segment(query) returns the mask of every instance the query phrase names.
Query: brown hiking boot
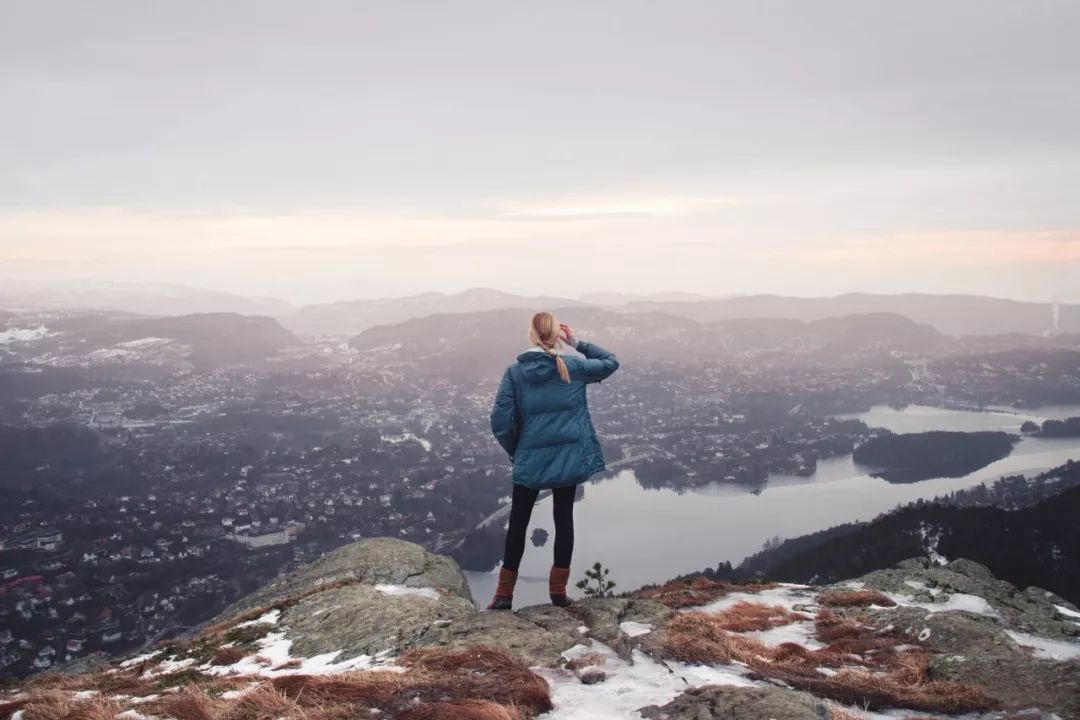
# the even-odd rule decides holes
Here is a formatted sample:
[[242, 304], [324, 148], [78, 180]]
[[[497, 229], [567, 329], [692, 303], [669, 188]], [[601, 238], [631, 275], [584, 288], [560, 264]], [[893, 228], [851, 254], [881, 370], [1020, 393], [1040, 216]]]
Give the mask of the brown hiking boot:
[[518, 574], [516, 571], [512, 571], [505, 568], [500, 568], [499, 578], [497, 588], [493, 599], [487, 608], [490, 610], [510, 610], [512, 606], [512, 597]]
[[570, 575], [570, 568], [561, 568], [552, 566], [549, 576], [549, 593], [552, 604], [559, 607], [565, 607], [571, 604], [571, 600], [566, 596], [566, 588]]

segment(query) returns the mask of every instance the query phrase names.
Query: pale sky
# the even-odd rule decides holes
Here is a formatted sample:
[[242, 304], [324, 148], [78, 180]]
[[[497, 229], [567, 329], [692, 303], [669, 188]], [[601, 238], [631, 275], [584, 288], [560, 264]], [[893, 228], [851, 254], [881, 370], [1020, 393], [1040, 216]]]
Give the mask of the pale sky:
[[15, 1], [0, 5], [0, 277], [166, 281], [303, 302], [493, 287], [513, 292], [570, 295], [594, 291], [825, 294], [849, 291], [969, 292], [1038, 300], [1080, 300], [1080, 2], [1027, 0], [656, 2], [210, 2]]

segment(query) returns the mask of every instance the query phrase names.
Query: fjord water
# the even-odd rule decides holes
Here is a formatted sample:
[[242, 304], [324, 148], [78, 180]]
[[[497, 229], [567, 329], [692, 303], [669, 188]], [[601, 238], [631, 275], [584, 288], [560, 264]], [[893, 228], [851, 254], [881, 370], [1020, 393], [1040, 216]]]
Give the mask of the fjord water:
[[[620, 590], [628, 590], [729, 561], [735, 564], [760, 549], [764, 542], [776, 536], [790, 538], [847, 522], [870, 519], [901, 504], [993, 481], [1002, 476], [1040, 472], [1080, 458], [1080, 438], [1046, 439], [1023, 437], [1010, 456], [961, 478], [941, 478], [906, 484], [892, 484], [872, 476], [849, 455], [823, 460], [812, 477], [771, 476], [759, 495], [743, 487], [717, 483], [682, 491], [642, 488], [631, 469], [585, 484], [584, 499], [575, 505], [575, 551], [572, 581], [580, 579], [585, 568], [598, 560], [608, 567]], [[995, 408], [993, 413], [913, 406], [899, 410], [879, 405], [868, 412], [846, 416], [897, 432], [1001, 430], [1017, 434], [1022, 422], [1080, 416], [1080, 406], [1061, 406], [1025, 411]], [[535, 505], [530, 529], [545, 528], [550, 536], [544, 548], [528, 542], [515, 595], [516, 607], [547, 601], [547, 574], [550, 567], [554, 530], [549, 497]], [[497, 569], [489, 573], [466, 572], [476, 601], [487, 602], [494, 590]]]

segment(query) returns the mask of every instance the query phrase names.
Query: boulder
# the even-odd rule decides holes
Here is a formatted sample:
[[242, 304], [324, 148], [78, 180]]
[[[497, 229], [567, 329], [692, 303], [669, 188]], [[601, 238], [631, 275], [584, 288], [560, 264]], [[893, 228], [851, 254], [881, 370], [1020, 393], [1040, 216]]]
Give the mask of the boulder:
[[284, 631], [294, 656], [307, 657], [340, 651], [343, 658], [384, 653], [396, 655], [416, 646], [462, 647], [481, 644], [501, 647], [529, 665], [558, 666], [562, 652], [581, 641], [580, 620], [561, 608], [550, 606], [528, 607], [516, 613], [478, 611], [460, 569], [452, 559], [427, 552], [418, 545], [394, 539], [382, 538], [365, 540], [338, 548], [320, 559], [277, 580], [228, 608], [215, 622], [221, 622], [270, 607], [281, 609], [274, 631]]
[[577, 601], [569, 610], [589, 629], [588, 636], [608, 645], [624, 660], [633, 663], [632, 650], [643, 642], [627, 635], [621, 628], [622, 623], [630, 621], [649, 625], [656, 628], [671, 616], [672, 611], [662, 604], [653, 600], [629, 598], [596, 598]]
[[[910, 596], [917, 601], [927, 603], [946, 602], [951, 595], [960, 593], [983, 598], [1000, 617], [1002, 623], [1010, 629], [1053, 638], [1068, 639], [1080, 636], [1080, 627], [1065, 620], [1052, 605], [1071, 607], [1067, 602], [1050, 592], [1033, 587], [1022, 591], [1009, 583], [995, 578], [984, 565], [965, 559], [957, 559], [943, 566], [933, 565], [925, 557], [903, 561], [893, 568], [875, 571], [863, 576], [862, 581], [868, 588]], [[911, 587], [911, 581], [924, 585], [926, 589]]]
[[807, 693], [776, 687], [707, 686], [686, 691], [665, 706], [651, 706], [641, 709], [641, 716], [647, 720], [775, 720], [828, 720], [832, 716], [829, 704]]
[[414, 588], [434, 588], [467, 601], [473, 603], [466, 579], [456, 563], [448, 557], [427, 552], [419, 545], [391, 538], [373, 538], [346, 545], [328, 553], [318, 560], [272, 582], [226, 609], [216, 621], [226, 620], [243, 612], [314, 592], [323, 586], [348, 583], [401, 585]]

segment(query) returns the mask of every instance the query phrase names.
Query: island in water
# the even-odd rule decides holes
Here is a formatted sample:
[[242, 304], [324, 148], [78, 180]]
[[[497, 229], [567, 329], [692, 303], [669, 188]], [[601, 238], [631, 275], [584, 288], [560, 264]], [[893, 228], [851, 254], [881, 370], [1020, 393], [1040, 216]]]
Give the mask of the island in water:
[[991, 431], [973, 432], [931, 431], [919, 433], [899, 434], [887, 433], [871, 439], [854, 450], [853, 457], [856, 463], [876, 468], [873, 475], [894, 483], [915, 482], [938, 477], [960, 477], [976, 471], [1010, 454], [1018, 437], [1004, 432]]
[[1070, 417], [1064, 420], [1048, 420], [1043, 423], [1040, 430], [1034, 433], [1035, 437], [1050, 438], [1073, 438], [1080, 437], [1080, 417]]

